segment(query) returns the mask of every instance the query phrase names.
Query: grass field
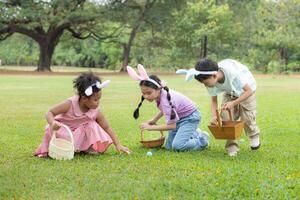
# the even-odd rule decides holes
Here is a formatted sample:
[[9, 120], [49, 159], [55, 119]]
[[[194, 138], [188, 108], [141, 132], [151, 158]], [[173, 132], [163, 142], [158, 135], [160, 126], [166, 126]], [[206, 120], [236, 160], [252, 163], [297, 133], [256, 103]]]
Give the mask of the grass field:
[[[257, 77], [258, 87], [257, 95], [258, 107], [258, 123], [261, 130], [262, 148], [254, 152], [250, 150], [247, 138], [243, 134], [241, 143], [241, 150], [238, 156], [233, 158], [226, 156], [224, 150], [224, 141], [215, 140], [211, 137], [210, 146], [207, 150], [199, 152], [170, 152], [163, 149], [153, 150], [153, 157], [146, 157], [147, 149], [141, 147], [139, 143], [140, 138], [138, 124], [157, 113], [155, 105], [146, 102], [140, 110], [141, 117], [137, 122], [131, 117], [140, 97], [138, 84], [125, 76], [108, 76], [103, 78], [112, 80], [111, 86], [104, 90], [100, 108], [118, 135], [121, 142], [133, 151], [132, 155], [117, 154], [113, 146], [103, 155], [76, 155], [72, 161], [58, 161], [50, 159], [40, 159], [30, 156], [42, 140], [45, 123], [44, 113], [53, 105], [73, 95], [72, 82], [75, 76], [28, 76], [0, 75], [0, 199], [299, 199], [300, 191], [300, 79], [295, 77]], [[205, 89], [194, 81], [189, 83], [184, 82], [182, 76], [162, 76], [168, 83], [169, 87], [181, 92], [195, 101], [201, 111], [203, 118], [200, 128], [207, 130], [206, 126], [210, 118], [209, 97]]]

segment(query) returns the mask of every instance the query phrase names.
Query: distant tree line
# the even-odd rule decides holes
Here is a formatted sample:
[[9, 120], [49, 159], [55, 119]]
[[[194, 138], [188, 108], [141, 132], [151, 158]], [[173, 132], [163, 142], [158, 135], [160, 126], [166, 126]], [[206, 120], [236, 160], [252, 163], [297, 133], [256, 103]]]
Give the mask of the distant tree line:
[[226, 58], [232, 58], [237, 59], [245, 63], [254, 70], [265, 73], [274, 72], [300, 72], [300, 0], [242, 0], [238, 1], [232, 0], [118, 0], [95, 1], [75, 0], [68, 1], [56, 0], [47, 1], [39, 0], [6, 1], [0, 1], [0, 57], [3, 65], [37, 65], [39, 71], [51, 70], [51, 65], [57, 65], [104, 68], [124, 71], [126, 65], [130, 64], [134, 66], [138, 63], [142, 63], [148, 67], [172, 69], [183, 67], [192, 67], [199, 58], [208, 57], [218, 60]]

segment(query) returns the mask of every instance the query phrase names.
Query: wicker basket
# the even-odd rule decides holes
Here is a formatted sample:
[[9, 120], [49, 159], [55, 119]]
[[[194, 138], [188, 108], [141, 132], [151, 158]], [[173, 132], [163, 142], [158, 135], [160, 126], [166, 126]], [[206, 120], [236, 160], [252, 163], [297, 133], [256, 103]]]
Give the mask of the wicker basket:
[[64, 125], [62, 125], [62, 128], [65, 128], [69, 134], [71, 141], [66, 140], [61, 138], [56, 138], [56, 135], [57, 131], [53, 131], [52, 133], [52, 137], [49, 144], [49, 148], [48, 153], [51, 158], [59, 160], [69, 160], [73, 159], [74, 155], [74, 141], [72, 132], [68, 126]]
[[208, 127], [216, 139], [233, 139], [231, 140], [237, 139], [240, 137], [244, 127], [244, 122], [242, 121], [234, 121], [230, 110], [227, 110], [229, 115], [230, 119], [229, 121], [221, 121], [221, 119], [220, 114], [221, 110], [218, 110], [216, 111], [217, 115], [217, 119], [218, 123], [215, 125], [209, 125]]
[[140, 141], [143, 146], [147, 148], [158, 148], [162, 146], [164, 144], [165, 138], [162, 131], [160, 131], [161, 135], [160, 138], [153, 140], [144, 140], [144, 135], [143, 137], [144, 131], [141, 131], [141, 141]]

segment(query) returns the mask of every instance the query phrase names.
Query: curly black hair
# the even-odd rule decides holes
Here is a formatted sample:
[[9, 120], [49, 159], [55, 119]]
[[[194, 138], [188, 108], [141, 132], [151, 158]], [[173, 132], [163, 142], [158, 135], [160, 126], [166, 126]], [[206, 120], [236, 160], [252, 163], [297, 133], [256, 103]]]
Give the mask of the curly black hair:
[[[91, 72], [86, 72], [88, 73], [83, 73], [79, 75], [76, 79], [73, 80], [73, 88], [77, 90], [77, 94], [80, 96], [88, 96], [85, 93], [85, 91], [88, 87], [92, 85], [98, 81], [101, 83], [101, 79], [98, 76]], [[93, 93], [100, 91], [101, 90], [96, 87], [92, 87], [93, 91]]]

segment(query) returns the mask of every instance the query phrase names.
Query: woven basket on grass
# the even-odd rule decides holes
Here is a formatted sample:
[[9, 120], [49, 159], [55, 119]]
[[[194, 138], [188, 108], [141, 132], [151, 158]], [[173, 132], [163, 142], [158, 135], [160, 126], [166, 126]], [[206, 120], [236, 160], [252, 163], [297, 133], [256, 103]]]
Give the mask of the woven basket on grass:
[[222, 110], [216, 110], [217, 118], [217, 124], [215, 125], [209, 125], [208, 127], [216, 139], [237, 139], [240, 137], [244, 127], [244, 121], [234, 121], [230, 110], [227, 110], [229, 115], [230, 120], [228, 121], [222, 121], [220, 116], [220, 112], [222, 112]]
[[57, 138], [56, 135], [57, 131], [53, 131], [52, 133], [52, 137], [49, 144], [49, 151], [48, 153], [51, 158], [59, 160], [69, 160], [73, 159], [74, 155], [74, 141], [72, 132], [68, 126], [64, 125], [63, 124], [61, 128], [65, 128], [67, 131], [70, 137], [71, 141], [66, 140], [61, 138]]
[[140, 141], [143, 146], [147, 148], [158, 148], [162, 146], [164, 144], [165, 138], [162, 131], [160, 131], [161, 135], [160, 138], [152, 140], [144, 140], [143, 133], [144, 135], [144, 131], [141, 131], [141, 141]]

